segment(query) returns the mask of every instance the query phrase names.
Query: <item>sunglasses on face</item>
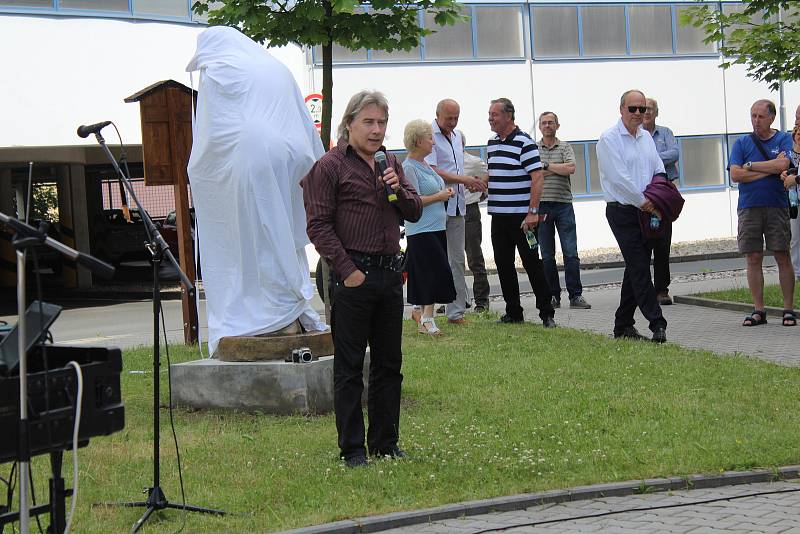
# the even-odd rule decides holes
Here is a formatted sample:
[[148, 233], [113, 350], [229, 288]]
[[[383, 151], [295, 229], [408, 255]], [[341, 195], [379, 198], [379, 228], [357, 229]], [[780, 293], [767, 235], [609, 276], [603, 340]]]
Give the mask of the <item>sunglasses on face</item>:
[[630, 113], [636, 113], [638, 109], [639, 114], [640, 113], [644, 113], [649, 109], [645, 106], [628, 106], [627, 109]]

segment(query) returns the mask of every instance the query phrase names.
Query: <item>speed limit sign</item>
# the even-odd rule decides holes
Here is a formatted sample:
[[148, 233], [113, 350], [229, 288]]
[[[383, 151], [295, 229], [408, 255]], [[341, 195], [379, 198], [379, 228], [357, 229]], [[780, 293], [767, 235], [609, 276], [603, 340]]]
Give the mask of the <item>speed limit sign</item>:
[[305, 97], [305, 103], [313, 121], [315, 126], [318, 130], [321, 129], [322, 115], [322, 106], [323, 96], [322, 94], [314, 93], [315, 94], [310, 94]]

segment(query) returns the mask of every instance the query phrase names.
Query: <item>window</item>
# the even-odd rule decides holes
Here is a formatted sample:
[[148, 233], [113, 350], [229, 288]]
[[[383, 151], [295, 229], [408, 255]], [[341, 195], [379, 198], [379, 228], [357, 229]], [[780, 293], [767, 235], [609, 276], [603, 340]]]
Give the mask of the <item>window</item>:
[[722, 138], [718, 136], [704, 137], [684, 138], [680, 140], [680, 153], [681, 177], [683, 187], [696, 187], [719, 186], [724, 184], [723, 153], [723, 147]]
[[[728, 15], [735, 13], [740, 13], [745, 10], [745, 5], [738, 3], [722, 3], [722, 10], [723, 14]], [[772, 23], [777, 22], [777, 16], [774, 15], [766, 19], [763, 16], [755, 15], [750, 17], [750, 22], [754, 24], [761, 24], [765, 22], [769, 22]], [[728, 39], [733, 31], [742, 28], [746, 30], [747, 26], [739, 24], [728, 27], [726, 27], [724, 31], [724, 39]]]
[[583, 51], [585, 56], [623, 56], [627, 54], [625, 6], [582, 6], [581, 11], [583, 35]]
[[598, 194], [602, 193], [602, 189], [599, 174], [596, 152], [596, 142], [588, 143], [588, 147], [590, 158], [589, 157], [590, 187], [590, 193], [594, 194]]
[[431, 29], [436, 32], [425, 37], [425, 59], [450, 59], [469, 58], [473, 57], [471, 17], [454, 25], [436, 26], [433, 14], [425, 13], [425, 28]]
[[[381, 61], [421, 61], [421, 48], [418, 46], [407, 51], [400, 49], [389, 52], [382, 50], [372, 50], [370, 56], [372, 60]], [[373, 12], [383, 14], [389, 14], [389, 10], [385, 9], [373, 10]]]
[[53, 7], [53, 0], [0, 0], [0, 6], [27, 7]]
[[630, 49], [632, 54], [673, 54], [672, 33], [672, 15], [670, 6], [628, 6], [628, 13], [630, 36]]
[[571, 144], [574, 152], [576, 169], [571, 178], [571, 190], [573, 195], [583, 195], [587, 194], [586, 166], [585, 153], [585, 144], [580, 144], [575, 143]]
[[134, 13], [142, 13], [174, 17], [184, 17], [188, 16], [188, 3], [184, 0], [133, 0], [133, 7]]
[[676, 54], [691, 54], [712, 53], [716, 52], [716, 45], [712, 43], [707, 44], [703, 43], [705, 36], [703, 29], [688, 25], [681, 24], [680, 21], [683, 14], [688, 8], [675, 6], [675, 11], [676, 23], [675, 21], [676, 33]]
[[482, 58], [517, 58], [524, 57], [522, 42], [522, 13], [520, 7], [474, 7], [477, 35], [477, 47], [476, 56]]
[[534, 50], [535, 57], [574, 57], [580, 55], [578, 32], [578, 13], [576, 7], [532, 7]]
[[129, 12], [128, 0], [60, 0], [59, 3], [60, 7], [66, 9], [80, 9], [98, 11], [118, 11]]

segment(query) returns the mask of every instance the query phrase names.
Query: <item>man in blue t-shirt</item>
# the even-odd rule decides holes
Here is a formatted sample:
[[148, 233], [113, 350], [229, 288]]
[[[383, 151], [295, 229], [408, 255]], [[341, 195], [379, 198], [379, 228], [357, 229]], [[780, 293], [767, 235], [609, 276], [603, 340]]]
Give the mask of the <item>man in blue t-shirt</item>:
[[762, 266], [764, 241], [767, 249], [772, 251], [779, 270], [779, 279], [784, 301], [783, 325], [796, 326], [796, 319], [793, 309], [794, 274], [789, 255], [790, 236], [787, 195], [779, 175], [790, 167], [789, 154], [793, 146], [790, 135], [770, 128], [776, 116], [775, 104], [768, 100], [758, 100], [751, 106], [751, 121], [754, 133], [738, 138], [734, 145], [730, 157], [730, 180], [739, 184], [737, 241], [739, 250], [747, 258], [747, 279], [755, 310], [743, 321], [743, 326], [756, 326], [767, 322], [763, 299], [763, 284], [764, 280]]

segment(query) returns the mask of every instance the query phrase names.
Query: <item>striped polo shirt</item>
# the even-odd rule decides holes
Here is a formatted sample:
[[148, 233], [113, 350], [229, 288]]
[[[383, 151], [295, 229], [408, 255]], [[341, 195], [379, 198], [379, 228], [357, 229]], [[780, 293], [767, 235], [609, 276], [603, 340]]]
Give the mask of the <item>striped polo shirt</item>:
[[512, 214], [527, 214], [530, 201], [531, 177], [529, 173], [542, 168], [538, 148], [529, 135], [517, 128], [504, 139], [500, 139], [498, 135], [489, 140], [487, 149], [489, 181], [488, 194], [488, 213], [493, 215]]

